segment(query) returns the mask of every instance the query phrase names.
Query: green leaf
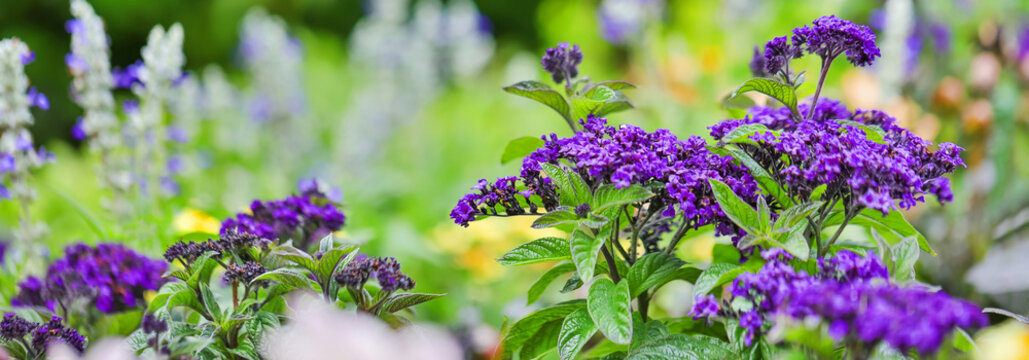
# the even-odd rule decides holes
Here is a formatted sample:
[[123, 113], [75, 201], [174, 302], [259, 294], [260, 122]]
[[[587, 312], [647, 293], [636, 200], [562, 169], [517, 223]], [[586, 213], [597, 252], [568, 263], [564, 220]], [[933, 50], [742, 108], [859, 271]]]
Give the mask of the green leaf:
[[960, 328], [955, 328], [953, 338], [953, 345], [955, 349], [962, 351], [968, 354], [974, 354], [977, 352], [978, 348], [975, 342], [971, 336], [967, 332]]
[[558, 346], [555, 340], [558, 336], [562, 325], [563, 319], [558, 319], [546, 323], [524, 343], [519, 354], [519, 359], [541, 359], [543, 355]]
[[506, 266], [531, 264], [543, 262], [567, 260], [571, 258], [569, 247], [569, 240], [555, 237], [545, 237], [518, 246], [505, 254], [497, 261], [501, 264]]
[[598, 237], [594, 237], [585, 230], [580, 228], [573, 231], [570, 242], [570, 252], [578, 273], [583, 281], [588, 281], [593, 278], [599, 250], [603, 245], [605, 238]]
[[510, 359], [515, 351], [517, 351], [534, 335], [547, 323], [557, 320], [561, 320], [573, 312], [583, 308], [586, 303], [582, 300], [574, 300], [557, 304], [553, 306], [538, 310], [517, 321], [511, 327], [506, 333], [502, 342], [503, 353], [501, 358], [506, 359]]
[[745, 270], [738, 265], [727, 263], [714, 263], [698, 277], [694, 285], [694, 296], [706, 295], [718, 286], [732, 281], [736, 276]]
[[773, 229], [787, 229], [792, 228], [797, 225], [800, 221], [804, 219], [813, 212], [822, 206], [823, 202], [819, 201], [812, 201], [792, 206], [781, 212], [779, 217], [774, 224]]
[[312, 256], [305, 252], [290, 245], [279, 245], [271, 252], [276, 256], [278, 256], [296, 264], [306, 269], [313, 271], [317, 266], [316, 261]]
[[207, 283], [200, 283], [199, 286], [200, 293], [202, 297], [202, 303], [207, 312], [214, 317], [214, 322], [220, 322], [223, 315], [221, 311], [220, 307], [215, 298], [212, 291]]
[[709, 182], [715, 197], [722, 210], [731, 221], [750, 233], [755, 233], [766, 226], [761, 224], [757, 211], [736, 195], [730, 187], [721, 181], [714, 179], [710, 179]]
[[652, 192], [638, 184], [634, 184], [630, 186], [619, 189], [611, 184], [604, 184], [597, 188], [594, 194], [591, 206], [594, 212], [598, 213], [607, 209], [613, 207], [645, 201], [654, 195]]
[[535, 282], [529, 287], [527, 298], [527, 305], [530, 305], [537, 301], [549, 284], [553, 282], [558, 276], [570, 272], [575, 271], [575, 264], [568, 262], [561, 262], [546, 272]]
[[505, 164], [516, 159], [525, 157], [544, 145], [546, 143], [540, 138], [528, 136], [526, 137], [521, 137], [510, 141], [506, 146], [501, 157], [501, 164]]
[[601, 81], [594, 84], [594, 86], [604, 86], [609, 88], [613, 90], [634, 89], [636, 88], [636, 86], [626, 81], [620, 80], [607, 80], [605, 81]]
[[630, 293], [631, 297], [635, 297], [647, 290], [657, 285], [685, 264], [685, 262], [673, 255], [661, 252], [647, 254], [639, 258], [629, 270], [626, 279], [629, 283]]
[[[899, 211], [895, 210], [890, 211], [887, 215], [883, 216], [879, 210], [871, 209], [864, 209], [853, 218], [850, 223], [876, 229], [885, 236], [887, 232], [891, 233], [897, 237], [893, 244], [905, 237], [916, 237], [919, 247], [923, 250], [935, 256], [936, 254], [932, 249], [925, 237], [907, 221]], [[824, 222], [823, 227], [841, 224], [844, 218], [844, 214], [840, 212], [834, 212]]]
[[827, 188], [828, 184], [821, 184], [813, 190], [810, 196], [811, 201], [817, 200], [821, 200], [822, 197]]
[[546, 163], [540, 163], [540, 165], [546, 175], [551, 178], [558, 187], [561, 204], [566, 206], [573, 207], [577, 206], [583, 203], [589, 203], [593, 193], [583, 179], [577, 173], [566, 170], [557, 165]]
[[391, 313], [441, 297], [447, 295], [445, 294], [406, 293], [401, 293], [399, 294], [394, 294], [384, 302], [382, 309]]
[[531, 80], [519, 82], [503, 88], [503, 91], [531, 99], [548, 106], [558, 112], [565, 119], [571, 121], [569, 105], [563, 96], [549, 86], [541, 82]]
[[771, 212], [772, 212], [767, 203], [764, 197], [758, 197], [757, 211], [759, 228], [762, 229], [762, 232], [767, 232], [772, 229]]
[[847, 125], [857, 127], [865, 133], [867, 139], [880, 144], [886, 144], [885, 138], [886, 132], [881, 128], [877, 126], [872, 125], [868, 125], [854, 121], [850, 120], [837, 120], [838, 124], [846, 126]]
[[802, 222], [794, 225], [794, 228], [783, 234], [780, 240], [784, 249], [802, 261], [806, 261], [809, 257], [810, 253], [810, 245], [806, 237], [804, 237], [804, 231], [807, 226], [807, 219]]
[[196, 259], [190, 266], [189, 272], [191, 273], [190, 278], [186, 281], [190, 288], [197, 288], [199, 283], [210, 283], [210, 277], [214, 269], [219, 264], [211, 258], [215, 255], [213, 252], [207, 252]]
[[755, 179], [765, 194], [770, 196], [778, 203], [780, 207], [786, 207], [795, 203], [790, 197], [784, 188], [769, 176], [755, 176]]
[[632, 314], [630, 302], [629, 284], [625, 280], [617, 284], [606, 278], [599, 278], [591, 285], [587, 299], [587, 308], [592, 319], [602, 333], [613, 342], [619, 344], [628, 344], [632, 338]]
[[324, 252], [321, 258], [317, 260], [317, 263], [313, 272], [317, 280], [321, 284], [326, 284], [332, 280], [332, 277], [337, 268], [346, 264], [357, 254], [357, 248], [352, 246], [342, 246], [340, 247], [332, 248]]
[[891, 272], [894, 279], [900, 283], [905, 283], [915, 279], [915, 272], [914, 267], [917, 262], [919, 256], [919, 252], [917, 241], [914, 237], [906, 237], [892, 247], [891, 252], [894, 263], [894, 267]]
[[268, 280], [285, 285], [289, 291], [296, 289], [306, 290], [320, 293], [320, 289], [316, 290], [316, 286], [321, 287], [316, 284], [302, 272], [292, 268], [280, 268], [262, 274], [251, 281], [251, 285], [262, 280]]
[[597, 328], [590, 316], [588, 309], [583, 308], [569, 314], [563, 321], [558, 336], [558, 352], [562, 360], [567, 360], [574, 359], [581, 350], [585, 344], [596, 332]]
[[608, 114], [633, 108], [634, 106], [625, 95], [620, 92], [604, 86], [595, 86], [582, 95], [572, 99], [573, 115], [573, 119], [585, 119], [590, 115], [603, 116]]
[[764, 94], [777, 100], [787, 106], [795, 116], [799, 116], [799, 112], [797, 109], [797, 103], [798, 101], [795, 89], [790, 86], [771, 79], [759, 78], [756, 78], [745, 81], [729, 98], [733, 98], [745, 92], [754, 91]]
[[628, 349], [631, 351], [636, 349], [647, 342], [656, 339], [662, 338], [669, 335], [670, 331], [668, 329], [661, 321], [653, 320], [647, 322], [643, 322], [639, 312], [633, 314], [634, 335], [632, 341], [629, 345]]
[[626, 360], [682, 360], [705, 359], [723, 359], [732, 358], [733, 353], [725, 342], [716, 338], [700, 335], [673, 334], [660, 338], [651, 340], [644, 343], [637, 348], [629, 351]]
[[562, 207], [544, 214], [536, 219], [531, 226], [536, 229], [542, 229], [556, 226], [564, 224], [578, 223], [580, 219], [578, 215], [574, 213], [574, 211], [566, 207]]
[[754, 144], [755, 142], [750, 139], [753, 135], [762, 134], [767, 132], [771, 132], [778, 136], [780, 132], [769, 129], [766, 125], [761, 124], [745, 124], [738, 126], [722, 137], [720, 141], [722, 143], [741, 143]]
[[751, 98], [744, 96], [730, 97], [731, 94], [723, 98], [721, 102], [721, 108], [729, 113], [730, 117], [734, 119], [739, 119], [744, 118], [747, 114], [748, 109], [757, 105]]
[[573, 273], [565, 283], [559, 293], [566, 293], [574, 291], [580, 288], [585, 283], [579, 277], [578, 273]]

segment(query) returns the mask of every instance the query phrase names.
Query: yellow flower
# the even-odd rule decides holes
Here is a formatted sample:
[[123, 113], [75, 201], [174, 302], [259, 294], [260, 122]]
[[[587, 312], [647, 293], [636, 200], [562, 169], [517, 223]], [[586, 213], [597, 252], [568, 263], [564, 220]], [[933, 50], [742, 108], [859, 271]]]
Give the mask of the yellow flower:
[[1029, 359], [1029, 326], [1016, 321], [1007, 321], [1007, 322], [987, 328], [979, 332], [976, 341], [978, 348], [975, 355], [975, 359], [1006, 360]]
[[190, 208], [187, 208], [175, 215], [173, 222], [173, 227], [178, 234], [185, 234], [198, 232], [214, 234], [218, 233], [221, 225], [217, 219], [202, 211]]

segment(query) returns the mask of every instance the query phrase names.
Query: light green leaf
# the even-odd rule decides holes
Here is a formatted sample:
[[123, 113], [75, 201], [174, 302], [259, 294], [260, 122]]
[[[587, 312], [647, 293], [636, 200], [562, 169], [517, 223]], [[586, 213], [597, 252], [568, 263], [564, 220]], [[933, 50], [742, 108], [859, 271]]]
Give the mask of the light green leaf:
[[729, 349], [729, 345], [719, 339], [707, 336], [699, 335], [673, 334], [664, 337], [648, 341], [628, 353], [626, 360], [682, 360], [723, 359], [732, 358], [733, 352]]
[[555, 340], [558, 336], [564, 319], [558, 319], [546, 323], [524, 343], [519, 353], [519, 359], [541, 359], [558, 345]]
[[262, 280], [268, 280], [285, 285], [289, 291], [296, 289], [306, 290], [320, 293], [320, 289], [316, 290], [319, 285], [315, 283], [302, 272], [292, 268], [280, 268], [265, 273], [258, 276], [251, 281], [251, 285]]
[[955, 349], [965, 352], [967, 354], [973, 354], [977, 353], [978, 347], [972, 337], [967, 332], [960, 328], [955, 328], [953, 339], [953, 345]]
[[631, 351], [636, 349], [647, 342], [667, 336], [671, 333], [666, 326], [660, 321], [654, 320], [643, 322], [640, 313], [636, 312], [633, 315], [633, 324], [634, 328], [633, 332], [634, 336], [628, 348]]
[[630, 305], [631, 298], [630, 296], [628, 282], [623, 281], [617, 284], [606, 278], [598, 278], [590, 288], [587, 300], [587, 306], [590, 315], [601, 332], [611, 341], [618, 344], [628, 344], [632, 338], [632, 313]]
[[[919, 247], [923, 250], [935, 256], [936, 254], [932, 249], [925, 237], [906, 220], [900, 212], [896, 210], [892, 210], [884, 217], [879, 210], [869, 209], [864, 209], [851, 220], [850, 224], [854, 224], [879, 230], [881, 235], [886, 236], [886, 231], [895, 237], [891, 244], [894, 244], [902, 238], [912, 236], [916, 237]], [[824, 222], [823, 227], [841, 224], [844, 218], [844, 214], [840, 212], [834, 212]]]
[[604, 86], [609, 88], [613, 90], [634, 89], [636, 88], [636, 86], [626, 81], [620, 80], [607, 80], [605, 81], [601, 81], [594, 84], [593, 87], [600, 86]]
[[505, 164], [513, 160], [527, 156], [544, 145], [546, 143], [541, 138], [535, 137], [527, 136], [511, 140], [506, 146], [501, 157], [501, 164]]
[[771, 132], [778, 136], [780, 132], [769, 129], [766, 125], [761, 124], [745, 124], [738, 126], [725, 135], [720, 139], [721, 143], [744, 143], [751, 144], [756, 143], [750, 139], [753, 135], [762, 134], [767, 132]]
[[630, 186], [619, 189], [611, 184], [605, 184], [598, 187], [594, 194], [591, 206], [593, 211], [598, 213], [612, 207], [635, 203], [644, 201], [653, 196], [652, 192], [638, 184], [634, 184]]
[[580, 228], [573, 231], [570, 243], [570, 252], [578, 273], [583, 281], [588, 281], [593, 278], [599, 250], [603, 245], [606, 238], [600, 236], [594, 237], [584, 229]]
[[812, 201], [792, 206], [783, 211], [775, 222], [773, 229], [785, 229], [792, 228], [797, 225], [800, 221], [804, 219], [813, 212], [822, 206], [823, 202], [819, 201]]
[[390, 313], [396, 312], [412, 306], [420, 304], [447, 295], [445, 294], [408, 293], [400, 293], [393, 295], [385, 301], [382, 307], [383, 310]]
[[708, 295], [715, 287], [732, 281], [736, 276], [745, 270], [738, 265], [727, 263], [714, 263], [698, 277], [694, 287], [694, 296]]
[[530, 80], [520, 82], [503, 88], [504, 91], [534, 100], [550, 107], [559, 113], [565, 119], [571, 121], [569, 104], [562, 95], [544, 83], [537, 81]]
[[793, 229], [791, 229], [783, 235], [780, 241], [783, 245], [784, 249], [802, 261], [806, 261], [809, 257], [810, 253], [810, 245], [807, 239], [804, 235], [804, 231], [807, 226], [807, 219], [802, 222], [794, 225]]
[[552, 237], [545, 237], [520, 245], [507, 253], [497, 260], [501, 264], [506, 266], [531, 264], [543, 262], [567, 260], [571, 258], [568, 239]]
[[647, 290], [659, 284], [678, 269], [686, 263], [674, 255], [661, 252], [647, 254], [641, 257], [633, 264], [628, 273], [626, 279], [629, 282], [630, 296], [635, 297]]
[[771, 79], [759, 78], [756, 78], [745, 81], [730, 97], [736, 97], [743, 93], [751, 91], [756, 91], [766, 95], [775, 99], [787, 106], [795, 116], [800, 116], [796, 106], [798, 101], [795, 89], [790, 86]]
[[838, 124], [846, 126], [847, 125], [857, 127], [865, 133], [867, 139], [880, 144], [886, 144], [885, 138], [886, 134], [885, 130], [877, 126], [872, 125], [868, 125], [858, 122], [850, 120], [837, 120]]
[[515, 322], [506, 333], [502, 342], [503, 353], [501, 358], [508, 359], [517, 351], [547, 323], [557, 320], [563, 320], [567, 316], [573, 312], [583, 308], [586, 305], [584, 300], [575, 300], [557, 304], [553, 306], [538, 310]]
[[578, 223], [580, 219], [578, 215], [571, 209], [566, 207], [562, 207], [549, 212], [535, 219], [531, 226], [536, 229], [540, 229], [552, 227], [564, 224]]
[[817, 200], [821, 200], [822, 197], [827, 188], [828, 184], [821, 184], [813, 190], [810, 196], [811, 201]]
[[920, 253], [917, 242], [916, 237], [905, 237], [898, 243], [892, 247], [891, 252], [894, 263], [894, 267], [891, 272], [894, 279], [900, 283], [905, 283], [915, 279], [915, 272], [914, 267], [917, 262]]
[[279, 245], [272, 252], [274, 255], [285, 259], [298, 265], [306, 269], [313, 271], [317, 267], [315, 259], [307, 253], [290, 245]]
[[527, 305], [530, 305], [537, 301], [549, 284], [553, 282], [560, 275], [570, 272], [575, 271], [575, 264], [568, 262], [561, 262], [546, 272], [535, 282], [529, 287], [527, 298]]
[[321, 259], [317, 260], [317, 263], [313, 272], [317, 280], [321, 284], [325, 284], [329, 282], [337, 268], [344, 265], [357, 254], [357, 248], [353, 246], [343, 246], [332, 248], [324, 252]]
[[730, 187], [721, 181], [714, 179], [710, 179], [709, 182], [715, 197], [722, 210], [730, 220], [745, 230], [750, 233], [757, 233], [761, 229], [766, 228], [768, 224], [762, 225], [757, 211], [736, 195]]
[[582, 308], [572, 313], [565, 318], [561, 325], [560, 331], [558, 335], [558, 352], [562, 360], [570, 360], [575, 358], [585, 344], [596, 332], [597, 328], [590, 316], [588, 309]]

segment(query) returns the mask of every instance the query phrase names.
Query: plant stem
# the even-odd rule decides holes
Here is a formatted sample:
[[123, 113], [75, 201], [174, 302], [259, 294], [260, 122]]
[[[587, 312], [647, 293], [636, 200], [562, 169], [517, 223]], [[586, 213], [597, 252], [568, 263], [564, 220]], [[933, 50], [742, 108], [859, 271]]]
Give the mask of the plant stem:
[[239, 304], [238, 291], [238, 282], [233, 280], [232, 284], [232, 288], [233, 308], [237, 309]]
[[685, 219], [682, 224], [677, 231], [673, 236], [670, 245], [664, 250], [668, 254], [673, 254], [674, 250], [678, 243], [684, 235], [684, 234], [688, 227], [689, 221]]
[[608, 264], [609, 272], [612, 279], [617, 284], [621, 279], [618, 273], [617, 268], [614, 257], [609, 250], [607, 246], [602, 246], [601, 250]]
[[825, 256], [830, 248], [835, 242], [842, 233], [843, 230], [852, 218], [855, 217], [858, 211], [848, 212], [845, 217], [845, 218], [835, 233], [826, 244], [824, 248], [820, 248], [819, 252], [819, 256]]
[[637, 300], [638, 306], [643, 322], [647, 322], [648, 318], [649, 303], [650, 299], [646, 291], [644, 291], [638, 296]]
[[828, 58], [823, 58], [822, 63], [820, 75], [818, 84], [812, 100], [807, 118], [813, 118], [817, 102], [827, 74], [830, 65], [834, 57], [830, 57]]

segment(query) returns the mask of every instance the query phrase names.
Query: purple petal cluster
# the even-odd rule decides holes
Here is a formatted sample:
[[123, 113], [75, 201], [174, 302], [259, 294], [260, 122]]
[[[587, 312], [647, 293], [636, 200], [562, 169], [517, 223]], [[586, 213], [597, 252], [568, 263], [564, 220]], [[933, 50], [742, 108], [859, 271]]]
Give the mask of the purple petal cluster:
[[359, 288], [365, 284], [368, 280], [373, 278], [379, 283], [381, 291], [392, 292], [399, 290], [410, 290], [415, 286], [415, 282], [407, 275], [401, 272], [399, 263], [393, 258], [380, 257], [376, 258], [369, 257], [363, 254], [359, 254], [338, 273], [335, 278], [337, 282], [341, 285], [352, 288]]
[[[871, 251], [866, 257], [843, 249], [835, 257], [819, 259], [819, 272], [813, 275], [794, 269], [788, 262], [793, 258], [786, 253], [762, 254], [768, 261], [758, 273], [743, 273], [731, 286], [731, 303], [744, 310], [734, 312], [729, 305], [720, 309], [712, 309], [713, 297], [699, 296], [691, 313], [698, 317], [709, 316], [713, 313], [739, 317], [739, 325], [747, 329], [746, 340], [748, 344], [774, 319], [784, 316], [797, 320], [816, 319], [827, 325], [829, 333], [834, 339], [868, 344], [867, 349], [882, 343], [901, 351], [916, 350], [924, 354], [935, 352], [954, 327], [982, 327], [988, 324], [986, 316], [972, 303], [950, 297], [946, 294], [916, 287], [902, 287], [889, 283], [885, 266]], [[739, 303], [746, 303], [751, 306], [740, 307]]]
[[795, 42], [792, 44], [788, 41], [786, 36], [774, 38], [765, 44], [764, 62], [766, 73], [775, 74], [788, 67], [789, 62], [794, 59], [799, 58], [803, 55], [803, 48]]
[[246, 262], [241, 265], [231, 264], [228, 265], [223, 276], [224, 283], [239, 283], [248, 284], [255, 278], [263, 274], [267, 271], [260, 263], [254, 262]]
[[[518, 184], [518, 178], [513, 176], [498, 178], [493, 184], [482, 178], [470, 189], [477, 192], [467, 194], [458, 201], [450, 216], [456, 223], [466, 227], [478, 215], [498, 215], [502, 213], [506, 215], [537, 214], [539, 206], [531, 198], [534, 194], [539, 195], [543, 207], [549, 211], [558, 207], [558, 197], [555, 186], [549, 178], [534, 177], [521, 188]], [[529, 208], [527, 212], [525, 207]]]
[[111, 74], [113, 78], [114, 86], [117, 88], [131, 89], [133, 85], [143, 86], [142, 80], [140, 78], [140, 71], [144, 66], [142, 60], [137, 60], [136, 62], [127, 66], [123, 69], [117, 67], [111, 70]]
[[834, 15], [820, 17], [813, 21], [813, 26], [805, 26], [794, 29], [791, 41], [794, 46], [803, 46], [805, 51], [819, 56], [825, 61], [830, 61], [842, 54], [846, 54], [848, 61], [857, 66], [864, 67], [872, 64], [875, 59], [881, 56], [880, 51], [875, 42], [875, 33], [868, 27], [838, 18]]
[[[716, 223], [719, 235], [736, 234], [738, 230], [725, 217], [714, 198], [709, 185], [709, 178], [726, 182], [744, 200], [755, 202], [759, 195], [756, 182], [743, 167], [733, 164], [731, 157], [717, 155], [708, 150], [703, 139], [696, 136], [681, 140], [664, 128], [651, 133], [632, 125], [608, 126], [605, 119], [591, 116], [582, 122], [583, 130], [568, 138], [559, 138], [554, 134], [543, 138], [546, 144], [525, 158], [521, 170], [521, 182], [527, 186], [522, 196], [539, 195], [544, 208], [550, 210], [558, 205], [555, 187], [542, 173], [542, 163], [560, 165], [566, 162], [571, 165], [569, 170], [580, 174], [589, 185], [611, 184], [620, 189], [634, 184], [649, 185], [658, 193], [650, 202], [667, 217], [682, 215], [693, 228]], [[492, 215], [491, 209], [478, 209], [482, 205], [492, 206], [481, 199], [489, 195], [469, 194], [458, 203], [451, 215], [458, 224], [465, 225], [477, 215]], [[472, 189], [493, 191], [499, 188], [502, 195], [513, 194], [515, 178], [502, 178], [493, 186], [483, 180]], [[511, 209], [498, 194], [495, 199], [511, 213]]]
[[[899, 202], [899, 207], [907, 209], [924, 200], [923, 194], [933, 194], [942, 203], [951, 201], [953, 197], [948, 180], [944, 176], [965, 165], [960, 156], [961, 148], [951, 143], [943, 143], [936, 145], [896, 125], [896, 120], [883, 112], [875, 110], [859, 110], [852, 112], [836, 100], [824, 99], [817, 104], [813, 118], [798, 122], [791, 120], [789, 110], [785, 108], [753, 107], [745, 118], [725, 121], [711, 127], [711, 135], [719, 141], [735, 128], [745, 124], [761, 124], [772, 130], [751, 136], [757, 145], [740, 145], [766, 169], [770, 169], [800, 197], [806, 199], [816, 187], [827, 185], [824, 199], [838, 199], [848, 206], [854, 205], [879, 210], [886, 214]], [[879, 128], [884, 134], [881, 140], [874, 139], [857, 125]], [[809, 106], [803, 103], [800, 107], [802, 113], [807, 112]]]
[[546, 71], [550, 73], [554, 82], [559, 84], [566, 80], [570, 82], [574, 78], [578, 75], [578, 71], [577, 66], [583, 61], [583, 54], [577, 45], [570, 45], [567, 43], [559, 43], [557, 47], [549, 48], [541, 60], [542, 65]]
[[50, 265], [43, 280], [30, 276], [19, 284], [19, 293], [12, 301], [13, 306], [32, 306], [45, 307], [52, 311], [58, 306], [66, 310], [77, 300], [85, 300], [94, 305], [100, 312], [111, 313], [136, 307], [143, 304], [143, 293], [148, 290], [157, 290], [165, 281], [162, 276], [168, 265], [164, 261], [151, 259], [141, 255], [121, 244], [99, 244], [94, 247], [79, 243], [65, 248], [65, 257], [58, 259]]
[[291, 196], [281, 200], [264, 201], [256, 200], [250, 204], [250, 213], [240, 213], [223, 221], [220, 232], [223, 236], [232, 231], [252, 234], [262, 238], [271, 240], [288, 239], [293, 239], [296, 247], [304, 249], [322, 237], [332, 232], [338, 231], [344, 225], [345, 217], [341, 210], [321, 192], [306, 190], [304, 194]]
[[[33, 354], [43, 355], [51, 344], [58, 343], [65, 343], [80, 353], [84, 351], [86, 342], [84, 337], [74, 329], [65, 327], [62, 318], [55, 316], [45, 323], [39, 324], [28, 321], [12, 313], [6, 313], [0, 323], [0, 339], [25, 343], [30, 346], [29, 351]], [[25, 336], [31, 336], [26, 343]]]

